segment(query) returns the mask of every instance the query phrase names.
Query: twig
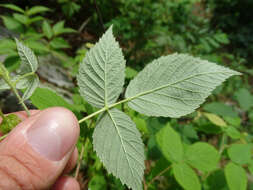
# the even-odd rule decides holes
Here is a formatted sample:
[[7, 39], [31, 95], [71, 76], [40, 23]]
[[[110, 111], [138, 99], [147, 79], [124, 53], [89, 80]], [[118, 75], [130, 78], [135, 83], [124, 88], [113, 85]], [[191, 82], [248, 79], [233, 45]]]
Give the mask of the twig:
[[77, 179], [79, 173], [81, 162], [84, 152], [84, 145], [82, 144], [81, 152], [78, 163], [75, 173], [75, 179]]
[[169, 166], [163, 170], [157, 175], [153, 178], [152, 179], [147, 185], [148, 188], [156, 179], [157, 179], [171, 168], [171, 165]]
[[82, 32], [82, 31], [89, 22], [90, 22], [91, 18], [92, 17], [90, 17], [86, 19], [82, 24], [78, 30], [79, 33]]
[[5, 135], [4, 135], [0, 137], [0, 141], [1, 141], [9, 135], [7, 134]]
[[98, 6], [96, 0], [94, 0], [95, 7], [99, 18], [99, 20], [101, 24], [104, 31], [105, 31], [104, 23], [103, 22], [102, 15]]

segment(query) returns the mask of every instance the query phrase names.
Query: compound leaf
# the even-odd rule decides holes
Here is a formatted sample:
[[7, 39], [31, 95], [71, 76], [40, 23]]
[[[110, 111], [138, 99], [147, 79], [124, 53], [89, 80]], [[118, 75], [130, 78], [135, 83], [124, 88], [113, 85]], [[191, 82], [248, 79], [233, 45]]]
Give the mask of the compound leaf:
[[156, 140], [159, 147], [161, 151], [167, 160], [174, 162], [179, 162], [183, 160], [183, 146], [179, 135], [173, 128], [168, 125], [167, 126], [162, 128], [156, 135]]
[[92, 105], [99, 108], [104, 107], [105, 105], [114, 103], [118, 98], [120, 93], [121, 93], [124, 82], [125, 70], [125, 61], [121, 50], [113, 35], [111, 26], [95, 46], [87, 53], [82, 63], [80, 64], [79, 73], [77, 77], [81, 95]]
[[32, 96], [33, 92], [35, 91], [39, 84], [39, 79], [37, 75], [33, 75], [29, 77], [27, 89], [25, 91], [22, 97], [22, 101], [24, 101], [28, 99]]
[[192, 168], [190, 168], [187, 164], [183, 163], [181, 163], [175, 164], [175, 162], [172, 166], [173, 170], [173, 173], [176, 180], [185, 190], [201, 190], [201, 186], [198, 177]]
[[213, 170], [217, 168], [220, 157], [218, 151], [212, 146], [207, 143], [199, 142], [196, 143], [188, 147], [185, 154], [188, 165], [189, 164], [193, 167], [205, 172], [208, 172]]
[[35, 55], [32, 50], [16, 39], [15, 39], [16, 41], [18, 53], [21, 59], [21, 68], [20, 66], [21, 73], [25, 73], [34, 72], [37, 70], [38, 66], [38, 61]]
[[144, 146], [142, 142], [140, 134], [136, 127], [134, 123], [127, 115], [120, 111], [116, 109], [111, 109], [101, 115], [98, 122], [93, 134], [93, 141], [94, 149], [108, 171], [110, 173], [119, 178], [121, 182], [134, 190], [138, 190], [142, 189], [142, 181], [144, 173], [144, 158]]
[[228, 186], [230, 190], [246, 190], [247, 186], [247, 176], [245, 171], [242, 167], [235, 164], [231, 162], [225, 166], [225, 175]]
[[127, 104], [133, 109], [143, 114], [150, 116], [179, 117], [191, 113], [203, 103], [205, 99], [209, 96], [214, 88], [231, 76], [240, 74], [237, 72], [229, 69], [201, 59], [184, 54], [172, 54], [155, 60], [141, 71], [130, 83], [126, 91], [126, 98], [133, 99]]

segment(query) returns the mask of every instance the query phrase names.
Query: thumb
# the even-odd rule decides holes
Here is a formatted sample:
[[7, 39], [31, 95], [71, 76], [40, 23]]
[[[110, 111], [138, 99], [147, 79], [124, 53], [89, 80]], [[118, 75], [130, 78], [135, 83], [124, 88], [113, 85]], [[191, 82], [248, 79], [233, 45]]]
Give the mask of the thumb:
[[22, 122], [13, 130], [11, 132], [4, 141], [0, 143], [0, 189], [48, 189], [53, 185], [64, 169], [75, 147], [75, 144], [79, 135], [79, 126], [76, 117], [68, 109], [56, 107], [47, 109], [40, 112], [35, 115], [30, 117]]

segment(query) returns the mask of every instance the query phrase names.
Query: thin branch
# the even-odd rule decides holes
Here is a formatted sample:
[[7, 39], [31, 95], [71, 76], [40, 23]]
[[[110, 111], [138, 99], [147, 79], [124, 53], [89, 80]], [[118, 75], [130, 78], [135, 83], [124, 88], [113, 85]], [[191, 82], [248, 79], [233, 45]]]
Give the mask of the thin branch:
[[148, 187], [156, 180], [165, 173], [171, 168], [171, 165], [169, 166], [163, 170], [157, 175], [153, 178], [152, 179], [147, 185]]
[[81, 152], [80, 155], [77, 167], [75, 173], [75, 179], [77, 179], [77, 177], [78, 177], [81, 164], [81, 162], [84, 152], [84, 145], [82, 144]]
[[4, 135], [0, 137], [0, 141], [1, 141], [7, 137], [9, 135], [7, 134], [5, 135]]
[[101, 24], [104, 31], [105, 31], [104, 23], [103, 22], [102, 15], [99, 8], [96, 0], [94, 0], [95, 7], [99, 18], [100, 24]]

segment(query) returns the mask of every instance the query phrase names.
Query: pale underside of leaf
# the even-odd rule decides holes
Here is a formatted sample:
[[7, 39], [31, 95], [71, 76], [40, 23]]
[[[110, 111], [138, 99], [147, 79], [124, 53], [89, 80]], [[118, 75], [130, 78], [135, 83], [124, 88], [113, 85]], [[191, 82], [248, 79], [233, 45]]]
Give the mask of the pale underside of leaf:
[[125, 70], [125, 61], [121, 50], [113, 35], [111, 26], [95, 46], [87, 53], [83, 61], [80, 65], [79, 70], [79, 74], [77, 77], [81, 95], [85, 98], [87, 102], [96, 107], [100, 108], [113, 103], [117, 100], [122, 90], [124, 82]]
[[[30, 76], [23, 78], [17, 82], [16, 87], [18, 89], [23, 89], [28, 88], [30, 81], [29, 83], [30, 79]], [[0, 90], [5, 90], [10, 89], [10, 86], [2, 79], [0, 79]], [[17, 76], [13, 76], [11, 79], [12, 82], [14, 82], [21, 76], [19, 75], [15, 75]]]
[[24, 101], [30, 98], [34, 91], [35, 91], [39, 84], [39, 79], [37, 75], [33, 75], [29, 77], [28, 81], [27, 88], [24, 93], [22, 97], [22, 101]]
[[120, 111], [116, 109], [111, 109], [102, 114], [98, 122], [93, 134], [93, 142], [94, 148], [98, 156], [110, 174], [111, 173], [122, 181], [121, 182], [134, 190], [138, 190], [142, 189], [142, 181], [144, 173], [144, 158], [145, 160], [144, 151], [144, 146], [141, 139], [140, 134], [136, 127], [134, 123], [127, 115]]
[[16, 39], [16, 41], [18, 52], [19, 55], [21, 60], [21, 64], [20, 69], [21, 73], [25, 73], [34, 72], [37, 70], [38, 66], [38, 61], [35, 55], [32, 50]]
[[240, 73], [204, 60], [184, 54], [172, 54], [155, 60], [141, 71], [130, 83], [126, 91], [126, 98], [132, 99], [128, 104], [131, 108], [141, 113], [151, 116], [160, 116], [177, 118], [190, 113], [199, 107], [215, 88], [232, 75], [239, 75]]

